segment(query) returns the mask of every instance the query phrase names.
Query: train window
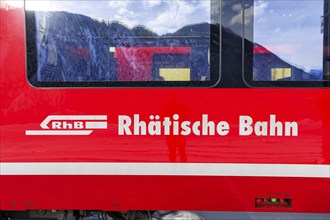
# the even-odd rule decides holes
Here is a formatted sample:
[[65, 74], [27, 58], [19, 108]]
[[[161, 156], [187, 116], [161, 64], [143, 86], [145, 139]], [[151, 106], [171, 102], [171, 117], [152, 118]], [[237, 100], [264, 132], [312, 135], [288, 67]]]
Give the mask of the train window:
[[116, 0], [88, 1], [25, 0], [26, 29], [27, 45], [27, 76], [30, 83], [37, 87], [82, 87], [141, 86], [212, 86], [219, 80], [219, 41], [220, 25], [219, 0], [164, 0], [160, 1], [150, 0]]
[[325, 86], [329, 85], [329, 77], [330, 73], [329, 68], [330, 59], [329, 46], [329, 0], [306, 0], [302, 1], [290, 0], [245, 0], [244, 20], [245, 30], [245, 40], [244, 44], [245, 54], [245, 58], [244, 63], [245, 67], [244, 76], [247, 83], [253, 86]]

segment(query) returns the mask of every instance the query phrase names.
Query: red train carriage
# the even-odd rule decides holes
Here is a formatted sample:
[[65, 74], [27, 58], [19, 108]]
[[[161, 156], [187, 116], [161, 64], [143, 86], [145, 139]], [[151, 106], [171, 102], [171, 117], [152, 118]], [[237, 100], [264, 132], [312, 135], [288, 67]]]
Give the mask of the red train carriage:
[[199, 211], [188, 218], [226, 219], [330, 219], [330, 161], [329, 18], [329, 0], [293, 1], [248, 0], [196, 1], [65, 1], [1, 0], [0, 15], [0, 82], [1, 94], [0, 203], [1, 219], [65, 219], [69, 218], [104, 219], [177, 219], [188, 212], [169, 213], [154, 210], [174, 210]]

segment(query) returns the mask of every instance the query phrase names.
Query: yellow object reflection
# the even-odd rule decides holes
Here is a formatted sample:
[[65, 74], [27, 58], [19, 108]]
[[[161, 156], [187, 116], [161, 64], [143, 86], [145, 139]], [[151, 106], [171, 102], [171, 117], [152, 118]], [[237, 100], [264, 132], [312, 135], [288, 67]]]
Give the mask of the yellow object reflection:
[[160, 68], [160, 75], [164, 80], [165, 81], [190, 81], [190, 68]]
[[271, 71], [271, 78], [272, 76], [271, 80], [274, 81], [279, 80], [285, 78], [291, 77], [292, 74], [291, 69], [292, 68], [272, 68]]

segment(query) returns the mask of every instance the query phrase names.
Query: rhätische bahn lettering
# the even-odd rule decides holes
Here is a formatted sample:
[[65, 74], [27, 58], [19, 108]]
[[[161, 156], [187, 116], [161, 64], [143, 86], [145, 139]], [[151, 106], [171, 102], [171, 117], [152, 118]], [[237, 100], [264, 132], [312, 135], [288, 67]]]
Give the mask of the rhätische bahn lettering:
[[[200, 120], [193, 121], [180, 119], [180, 114], [174, 114], [170, 117], [161, 117], [158, 115], [150, 115], [148, 120], [142, 120], [139, 114], [134, 114], [133, 116], [121, 115], [118, 116], [118, 135], [175, 135], [173, 136], [181, 135], [186, 136], [190, 135], [203, 136], [212, 136], [216, 135], [221, 136], [227, 136], [231, 131], [231, 125], [226, 121], [216, 121], [210, 120], [208, 114], [202, 114]], [[295, 121], [279, 121], [276, 119], [276, 115], [270, 115], [268, 121], [257, 121], [253, 119], [253, 117], [246, 115], [242, 115], [238, 117], [239, 127], [239, 136], [248, 136], [252, 135], [261, 136], [298, 136], [298, 123]]]

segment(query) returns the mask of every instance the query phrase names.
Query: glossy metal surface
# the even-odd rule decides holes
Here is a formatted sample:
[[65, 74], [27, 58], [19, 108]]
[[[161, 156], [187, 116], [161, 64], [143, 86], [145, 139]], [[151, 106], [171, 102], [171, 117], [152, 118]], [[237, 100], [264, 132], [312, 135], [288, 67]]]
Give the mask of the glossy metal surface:
[[[61, 88], [51, 89], [33, 88], [26, 80], [26, 57], [24, 41], [24, 18], [22, 9], [1, 9], [0, 79], [1, 97], [1, 138], [0, 159], [1, 163], [49, 162], [54, 163], [76, 162], [111, 163], [115, 162], [175, 163], [291, 164], [310, 165], [330, 165], [329, 141], [330, 111], [330, 89], [201, 89], [149, 88], [132, 89], [112, 88]], [[263, 212], [329, 213], [330, 183], [329, 177], [323, 178], [291, 177], [197, 176], [92, 175], [79, 175], [74, 175], [0, 175], [0, 210], [48, 209], [85, 209], [122, 210], [133, 209], [151, 210], [155, 209], [172, 210], [209, 210]], [[208, 136], [118, 135], [118, 116], [123, 115], [132, 117], [139, 113], [141, 120], [149, 120], [150, 115], [171, 116], [178, 113], [180, 120], [199, 121], [204, 113], [214, 122], [227, 121], [230, 126], [229, 134], [225, 136], [214, 135]], [[107, 115], [107, 129], [95, 130], [90, 136], [27, 136], [24, 131], [40, 129], [40, 124], [48, 115]], [[271, 115], [276, 115], [276, 119], [280, 121], [298, 122], [299, 128], [298, 136], [239, 136], [239, 116], [250, 116], [255, 121], [268, 121]], [[271, 197], [275, 195], [281, 197], [285, 196], [292, 199], [292, 208], [274, 210], [255, 208], [255, 197]]]

